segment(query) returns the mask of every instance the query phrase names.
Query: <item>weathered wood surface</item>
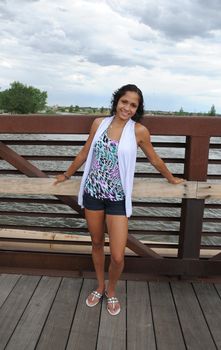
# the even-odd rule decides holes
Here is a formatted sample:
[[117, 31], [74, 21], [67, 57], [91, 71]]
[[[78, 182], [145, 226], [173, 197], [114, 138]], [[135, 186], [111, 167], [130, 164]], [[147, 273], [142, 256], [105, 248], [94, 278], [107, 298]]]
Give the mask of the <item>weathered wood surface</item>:
[[[210, 326], [208, 324], [205, 319], [203, 311], [202, 312], [203, 302], [201, 305], [200, 301], [191, 284], [187, 283], [172, 282], [172, 291], [178, 314], [184, 338], [186, 343], [187, 349], [206, 350], [213, 350], [217, 349], [215, 342], [211, 334]], [[216, 315], [213, 316], [216, 317]]]
[[157, 181], [149, 179], [143, 178], [135, 178], [134, 181], [133, 194], [132, 194], [134, 198], [148, 198], [152, 197], [161, 198], [196, 198], [197, 182], [193, 181], [186, 181], [178, 185], [174, 185], [169, 183], [165, 180], [161, 181]]
[[[66, 234], [54, 232], [48, 232], [13, 229], [6, 229], [2, 228], [0, 231], [0, 248], [3, 249], [29, 250], [29, 249], [37, 251], [44, 251], [65, 252], [70, 253], [91, 254], [91, 239], [88, 232], [88, 236], [73, 234]], [[150, 244], [161, 244], [161, 247], [152, 247], [152, 251], [162, 256], [173, 257], [177, 257], [177, 246], [174, 242], [174, 248], [169, 248], [163, 247], [168, 243], [150, 240], [140, 240], [141, 243]], [[204, 258], [209, 258], [217, 256], [216, 259], [221, 259], [217, 257], [220, 253], [220, 249], [200, 249], [200, 256]], [[108, 244], [104, 248], [105, 254], [109, 254], [110, 250], [108, 245], [109, 240], [108, 236], [105, 236], [105, 242]], [[137, 255], [127, 246], [124, 254], [129, 255]]]
[[198, 298], [202, 307], [202, 310], [206, 321], [209, 326], [212, 335], [218, 348], [221, 349], [221, 311], [220, 296], [218, 293], [218, 287], [216, 290], [216, 285], [211, 284], [195, 283], [193, 284], [194, 288]]
[[[158, 340], [157, 342], [158, 348], [165, 349], [163, 348], [174, 350], [180, 349], [181, 350], [185, 350], [185, 346], [183, 341], [182, 332], [180, 328], [179, 321], [171, 292], [169, 284], [165, 282], [150, 282], [150, 291], [152, 298], [152, 307], [154, 311], [153, 316], [153, 320], [155, 327], [156, 336]], [[171, 327], [174, 330], [171, 333]]]
[[[10, 295], [2, 306], [0, 310], [0, 318], [4, 320], [4, 322], [1, 322], [0, 331], [0, 340], [1, 348], [4, 348], [8, 342], [18, 322], [22, 316], [24, 310], [27, 306], [35, 290], [40, 279], [40, 277], [32, 276], [28, 277], [22, 275], [18, 282], [11, 292]], [[22, 334], [23, 337], [26, 337], [25, 331], [23, 331]], [[19, 340], [22, 342], [22, 339]]]
[[66, 342], [69, 335], [70, 329], [70, 325], [74, 316], [76, 308], [78, 302], [79, 292], [81, 287], [82, 281], [81, 279], [76, 279], [64, 278], [61, 283], [60, 288], [59, 288], [48, 317], [42, 332], [36, 349], [40, 350], [50, 349], [57, 350], [65, 348]]
[[197, 199], [220, 199], [221, 197], [221, 183], [212, 183], [214, 184], [202, 182], [198, 182], [197, 191]]
[[0, 278], [0, 307], [4, 302], [17, 282], [20, 276], [18, 275], [1, 275]]
[[92, 279], [74, 278], [63, 278], [9, 275], [0, 275], [0, 284], [7, 292], [0, 306], [0, 350], [34, 349], [61, 350], [69, 349], [84, 350], [113, 349], [122, 350], [151, 350], [192, 349], [196, 350], [221, 349], [220, 327], [221, 303], [221, 283], [192, 282], [119, 281], [117, 288], [117, 294], [122, 306], [122, 311], [117, 317], [111, 317], [106, 310], [106, 302], [105, 298], [95, 308], [88, 308], [85, 303], [86, 296], [96, 287], [96, 281]]
[[97, 305], [97, 307], [91, 308], [87, 307], [85, 301], [89, 293], [96, 288], [96, 284], [94, 280], [88, 279], [83, 281], [83, 284], [75, 312], [74, 319], [72, 324], [68, 341], [67, 346], [67, 350], [92, 350], [96, 348], [97, 337], [99, 326], [100, 320], [101, 304]]
[[[54, 299], [61, 281], [61, 279], [56, 277], [50, 278], [46, 276], [43, 276], [33, 294], [31, 299], [28, 304], [24, 309], [21, 317], [19, 321], [10, 338], [6, 348], [9, 349], [34, 349], [37, 343], [42, 330], [42, 326], [43, 326], [54, 301]], [[12, 311], [11, 315], [12, 321], [14, 316]], [[11, 293], [9, 298], [7, 300], [11, 300]], [[28, 292], [23, 292], [24, 296]], [[5, 322], [0, 322], [2, 325]], [[13, 310], [13, 303], [11, 307]], [[7, 323], [10, 323], [9, 319]]]
[[[135, 178], [134, 182], [133, 195], [132, 193], [133, 198], [148, 198], [152, 197], [161, 198], [191, 198], [204, 199], [208, 198], [213, 199], [217, 199], [221, 198], [221, 183], [212, 183], [192, 181], [185, 181], [184, 183], [177, 185], [172, 185], [165, 181], [156, 181], [144, 178]], [[0, 194], [22, 194], [31, 195], [35, 194], [44, 195], [65, 195], [69, 196], [78, 195], [80, 183], [80, 178], [74, 178], [59, 184], [54, 185], [55, 178], [20, 178], [0, 177]]]
[[145, 349], [152, 350], [156, 350], [156, 346], [154, 330], [153, 318], [151, 308], [151, 302], [148, 288], [148, 284], [144, 281], [137, 281], [136, 283], [133, 281], [127, 281], [127, 300], [129, 301], [127, 304], [127, 349], [130, 350]]

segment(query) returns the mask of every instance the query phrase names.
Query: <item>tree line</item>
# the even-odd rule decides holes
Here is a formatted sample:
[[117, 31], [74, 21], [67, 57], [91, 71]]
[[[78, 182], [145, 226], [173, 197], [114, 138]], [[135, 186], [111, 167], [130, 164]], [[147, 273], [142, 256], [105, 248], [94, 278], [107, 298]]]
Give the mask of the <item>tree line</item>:
[[[47, 92], [34, 87], [25, 85], [17, 81], [10, 84], [10, 88], [0, 92], [0, 111], [8, 113], [22, 114], [35, 113], [45, 111], [52, 112], [53, 114], [53, 109], [47, 107]], [[68, 113], [76, 113], [81, 111], [89, 113], [108, 113], [109, 109], [103, 107], [99, 108], [95, 108], [89, 107], [81, 108], [77, 105], [75, 106], [71, 105], [68, 109]], [[173, 113], [176, 115], [191, 115], [193, 114], [184, 111], [182, 106], [179, 111]], [[207, 114], [207, 115], [214, 116], [216, 115], [215, 105], [213, 104]], [[61, 109], [66, 107], [59, 107], [57, 111], [62, 111]], [[157, 113], [155, 110], [153, 113]]]

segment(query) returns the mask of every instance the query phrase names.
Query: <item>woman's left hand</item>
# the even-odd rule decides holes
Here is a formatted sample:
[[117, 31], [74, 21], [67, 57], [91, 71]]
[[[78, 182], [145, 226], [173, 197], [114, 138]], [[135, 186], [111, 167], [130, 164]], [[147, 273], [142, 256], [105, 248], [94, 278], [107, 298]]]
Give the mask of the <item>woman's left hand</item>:
[[168, 180], [169, 183], [177, 185], [175, 184], [179, 184], [185, 182], [185, 179], [176, 177], [171, 178], [173, 179]]

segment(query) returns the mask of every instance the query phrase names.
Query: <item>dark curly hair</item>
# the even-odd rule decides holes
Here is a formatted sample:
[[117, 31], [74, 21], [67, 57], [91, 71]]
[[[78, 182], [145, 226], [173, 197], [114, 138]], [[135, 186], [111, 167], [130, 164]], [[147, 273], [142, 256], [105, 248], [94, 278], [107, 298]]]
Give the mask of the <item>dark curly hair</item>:
[[116, 113], [116, 109], [119, 99], [126, 94], [127, 91], [135, 92], [138, 94], [139, 98], [139, 104], [136, 113], [131, 119], [137, 122], [138, 121], [143, 117], [144, 111], [144, 103], [142, 91], [135, 85], [133, 84], [129, 84], [125, 85], [120, 88], [113, 93], [111, 103], [111, 115], [113, 115]]

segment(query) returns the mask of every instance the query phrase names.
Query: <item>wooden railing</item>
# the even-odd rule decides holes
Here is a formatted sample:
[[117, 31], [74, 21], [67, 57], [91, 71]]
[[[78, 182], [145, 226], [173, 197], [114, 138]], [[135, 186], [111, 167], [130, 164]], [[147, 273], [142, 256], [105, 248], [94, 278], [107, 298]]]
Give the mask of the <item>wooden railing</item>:
[[[159, 181], [160, 174], [156, 173], [139, 151], [135, 179], [133, 204], [134, 212], [129, 223], [129, 232], [125, 271], [131, 273], [198, 276], [217, 275], [221, 273], [221, 252], [220, 205], [221, 155], [214, 159], [208, 156], [210, 149], [215, 150], [219, 156], [221, 144], [210, 138], [221, 136], [221, 117], [173, 117], [147, 116], [143, 121], [153, 135], [168, 135], [166, 140], [158, 139], [153, 136], [153, 144], [171, 170], [179, 176], [184, 176], [188, 181], [182, 185], [174, 186], [166, 183], [163, 179]], [[52, 185], [53, 179], [31, 179], [31, 193], [30, 189], [30, 180], [24, 176], [45, 178], [50, 177], [66, 169], [73, 157], [84, 142], [77, 134], [86, 135], [94, 118], [89, 116], [0, 116], [0, 156], [2, 160], [0, 164], [0, 265], [2, 269], [49, 269], [61, 273], [75, 271], [87, 271], [93, 269], [90, 254], [90, 242], [82, 210], [78, 206], [76, 202], [77, 187], [75, 178], [57, 186]], [[215, 172], [207, 171], [208, 167], [216, 166]], [[108, 256], [108, 237], [105, 248]], [[81, 176], [82, 168], [75, 175]], [[209, 230], [203, 227], [209, 224]], [[174, 136], [181, 136], [177, 140]]]
[[[134, 182], [132, 197], [133, 200], [139, 199], [158, 198], [173, 198], [196, 199], [221, 199], [221, 183], [213, 183], [193, 181], [185, 181], [178, 185], [172, 185], [165, 181], [154, 181], [143, 178], [136, 178]], [[80, 178], [71, 179], [65, 182], [62, 182], [54, 186], [55, 178], [34, 178], [0, 177], [0, 194], [27, 195], [52, 195], [57, 196], [61, 195], [68, 196], [77, 196], [80, 188]]]

